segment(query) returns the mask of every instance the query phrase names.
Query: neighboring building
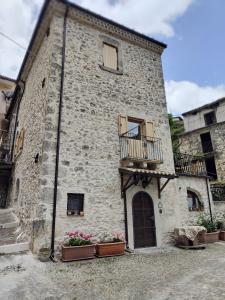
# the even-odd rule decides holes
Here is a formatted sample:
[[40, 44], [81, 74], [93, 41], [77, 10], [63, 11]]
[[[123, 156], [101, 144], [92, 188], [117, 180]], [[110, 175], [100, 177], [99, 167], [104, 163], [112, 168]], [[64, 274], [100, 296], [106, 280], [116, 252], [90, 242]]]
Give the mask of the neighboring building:
[[20, 220], [21, 229], [31, 241], [31, 249], [35, 252], [42, 247], [50, 247], [53, 253], [55, 245], [63, 236], [66, 231], [76, 228], [99, 235], [104, 232], [123, 231], [130, 248], [166, 245], [170, 240], [174, 227], [195, 223], [201, 210], [209, 211], [210, 196], [207, 192], [208, 181], [203, 168], [194, 172], [186, 171], [178, 178], [175, 172], [165, 95], [161, 58], [165, 45], [161, 43], [68, 2], [67, 1], [46, 1], [17, 80], [17, 86], [12, 104], [7, 115], [12, 129], [16, 126], [12, 157], [10, 199], [7, 206], [12, 208]]
[[9, 127], [9, 121], [5, 119], [7, 112], [11, 102], [12, 97], [15, 87], [15, 80], [0, 75], [0, 165], [0, 208], [5, 207], [7, 198], [7, 192], [9, 183], [8, 168], [7, 162], [8, 158], [8, 152], [10, 145], [9, 137], [10, 135], [8, 131]]
[[225, 201], [225, 124], [225, 98], [222, 98], [198, 108], [194, 109], [183, 114], [185, 132], [180, 135], [180, 151], [183, 153], [187, 153], [205, 157], [204, 158], [207, 172], [211, 179], [211, 189], [216, 209], [219, 214], [223, 214], [225, 210], [223, 202]]
[[184, 133], [180, 135], [181, 147], [181, 152], [191, 153], [192, 154], [202, 154], [205, 156], [205, 160], [207, 172], [209, 176], [218, 181], [225, 181], [225, 154], [224, 150], [225, 140], [225, 98], [222, 98], [213, 102], [187, 112], [183, 114], [183, 116], [185, 131]]

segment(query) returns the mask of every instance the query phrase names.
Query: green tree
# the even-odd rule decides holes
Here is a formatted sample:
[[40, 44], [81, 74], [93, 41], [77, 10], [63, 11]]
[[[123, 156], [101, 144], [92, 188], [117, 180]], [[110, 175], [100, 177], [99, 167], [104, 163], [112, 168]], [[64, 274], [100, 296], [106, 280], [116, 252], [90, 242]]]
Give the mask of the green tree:
[[168, 114], [170, 129], [171, 133], [171, 137], [173, 150], [174, 153], [178, 153], [179, 151], [180, 143], [179, 138], [179, 134], [183, 133], [184, 131], [184, 125], [182, 119], [177, 118], [172, 115], [173, 114]]

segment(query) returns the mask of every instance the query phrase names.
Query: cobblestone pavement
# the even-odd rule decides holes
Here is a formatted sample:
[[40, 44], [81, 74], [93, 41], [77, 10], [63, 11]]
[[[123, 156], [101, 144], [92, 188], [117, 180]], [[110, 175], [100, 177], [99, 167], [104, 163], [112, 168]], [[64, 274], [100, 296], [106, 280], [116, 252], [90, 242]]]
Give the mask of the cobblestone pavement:
[[189, 300], [193, 299], [216, 300], [225, 300], [225, 243], [220, 242], [209, 246], [206, 250], [182, 250], [174, 248], [159, 251], [155, 250], [137, 254], [128, 254], [124, 256], [111, 258], [104, 258], [80, 262], [64, 263], [60, 262], [54, 263], [50, 262], [46, 263], [42, 263], [30, 254], [0, 256], [0, 300], [51, 299], [98, 300], [117, 299], [148, 300], [152, 299], [159, 300]]

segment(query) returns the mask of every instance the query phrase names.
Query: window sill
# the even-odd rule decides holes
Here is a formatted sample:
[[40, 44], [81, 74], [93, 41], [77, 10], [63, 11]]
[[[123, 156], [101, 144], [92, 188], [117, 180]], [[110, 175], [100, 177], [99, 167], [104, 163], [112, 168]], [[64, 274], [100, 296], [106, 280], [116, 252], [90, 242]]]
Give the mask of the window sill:
[[114, 74], [119, 75], [123, 75], [123, 71], [121, 70], [115, 70], [107, 67], [103, 65], [99, 65], [99, 66], [102, 70], [107, 71]]

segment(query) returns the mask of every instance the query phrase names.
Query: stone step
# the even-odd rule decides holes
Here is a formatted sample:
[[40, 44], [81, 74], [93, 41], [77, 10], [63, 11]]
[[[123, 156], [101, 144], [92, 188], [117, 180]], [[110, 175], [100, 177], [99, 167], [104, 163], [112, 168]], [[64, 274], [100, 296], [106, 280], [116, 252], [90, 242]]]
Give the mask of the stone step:
[[0, 255], [2, 255], [6, 254], [22, 252], [30, 250], [29, 249], [29, 242], [22, 242], [20, 243], [15, 243], [4, 245], [0, 245]]
[[28, 242], [26, 237], [21, 230], [19, 226], [19, 221], [17, 217], [13, 212], [11, 209], [0, 209], [0, 254], [4, 254], [13, 253], [29, 250], [29, 242]]

